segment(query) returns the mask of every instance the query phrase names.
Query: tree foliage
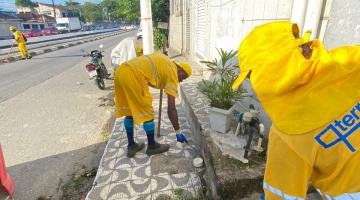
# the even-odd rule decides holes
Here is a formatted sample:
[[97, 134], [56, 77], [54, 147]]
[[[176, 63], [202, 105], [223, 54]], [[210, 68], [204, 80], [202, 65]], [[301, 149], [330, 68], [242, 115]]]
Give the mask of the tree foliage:
[[[100, 4], [95, 4], [87, 2], [82, 6], [83, 15], [87, 22], [94, 22], [98, 21], [102, 19], [102, 15], [104, 15], [104, 18], [108, 19], [111, 21], [115, 21], [124, 20], [130, 22], [134, 22], [140, 20], [140, 0], [102, 0]], [[151, 0], [153, 19], [154, 22], [168, 22], [169, 16], [169, 0]], [[66, 5], [72, 5], [78, 3], [71, 0], [65, 2]], [[153, 24], [156, 26], [156, 23]]]
[[[153, 0], [151, 1], [152, 7], [152, 17], [154, 22], [167, 22], [169, 21], [170, 7], [169, 0]], [[156, 25], [155, 23], [154, 25]]]
[[136, 21], [139, 19], [140, 15], [140, 0], [117, 0], [119, 4], [118, 15], [119, 16], [125, 20], [128, 21]]
[[15, 4], [18, 6], [27, 7], [31, 7], [31, 8], [39, 6], [37, 5], [38, 4], [30, 0], [15, 0]]
[[80, 3], [75, 1], [69, 0], [67, 1], [65, 1], [65, 5], [68, 6], [79, 6], [80, 4]]
[[104, 10], [104, 14], [105, 14], [107, 19], [109, 19], [109, 21], [116, 21], [122, 18], [121, 17], [119, 14], [118, 10], [120, 9], [119, 2], [116, 0], [103, 0], [100, 4], [100, 5]]
[[82, 16], [83, 16], [86, 22], [96, 23], [97, 22], [102, 20], [103, 19], [102, 10], [101, 6], [100, 6], [97, 4], [92, 3], [88, 2], [85, 2], [81, 8], [82, 12]]

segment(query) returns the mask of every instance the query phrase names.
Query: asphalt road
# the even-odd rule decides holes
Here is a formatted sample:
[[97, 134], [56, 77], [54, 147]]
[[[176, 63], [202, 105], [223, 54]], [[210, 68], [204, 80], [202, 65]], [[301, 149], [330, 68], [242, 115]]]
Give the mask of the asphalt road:
[[73, 66], [77, 63], [87, 58], [82, 57], [81, 49], [87, 50], [98, 49], [100, 44], [104, 44], [104, 48], [113, 47], [118, 43], [113, 41], [121, 41], [124, 37], [128, 37], [135, 34], [133, 32], [121, 34], [120, 36], [116, 36], [68, 48], [34, 57], [30, 60], [25, 60], [3, 65], [0, 65], [0, 103], [22, 92], [27, 89], [44, 81], [56, 75]]
[[[118, 29], [106, 29], [104, 30], [85, 31], [84, 32], [82, 31], [77, 32], [69, 33], [54, 35], [45, 36], [35, 37], [31, 37], [27, 38], [28, 42], [28, 43], [35, 42], [39, 42], [56, 39], [67, 37], [74, 37], [80, 35], [96, 33], [99, 33], [107, 31], [116, 30], [120, 30]], [[0, 47], [11, 45], [13, 39], [8, 39], [6, 40], [0, 40]]]
[[86, 168], [97, 167], [104, 148], [104, 142], [101, 135], [113, 117], [113, 107], [111, 102], [113, 98], [113, 80], [105, 80], [106, 90], [99, 90], [93, 82], [89, 80], [84, 66], [89, 62], [89, 58], [82, 58], [80, 49], [94, 49], [103, 43], [105, 52], [104, 62], [111, 73], [113, 68], [110, 64], [110, 50], [123, 39], [130, 36], [135, 36], [135, 31], [119, 35], [45, 54], [35, 57], [31, 60], [21, 61], [9, 64], [0, 65], [0, 142], [2, 146], [7, 168], [15, 183], [15, 199], [24, 200], [33, 200], [41, 196], [52, 196], [52, 199], [57, 200], [61, 196], [62, 186], [71, 179], [74, 173], [86, 166]]

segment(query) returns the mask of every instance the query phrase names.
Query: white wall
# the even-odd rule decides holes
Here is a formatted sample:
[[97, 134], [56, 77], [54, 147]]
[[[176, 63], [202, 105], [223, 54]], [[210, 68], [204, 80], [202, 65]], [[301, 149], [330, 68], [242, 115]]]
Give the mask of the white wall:
[[[198, 57], [200, 56], [196, 54], [196, 37], [194, 37], [195, 31], [197, 26], [196, 21], [196, 2], [201, 1], [205, 1], [206, 5], [206, 34], [205, 54], [199, 57], [211, 58], [217, 55], [216, 48], [231, 49], [236, 50], [242, 40], [254, 27], [271, 21], [280, 20], [290, 20], [291, 18], [293, 4], [293, 0], [193, 0], [191, 6], [192, 18], [192, 50], [193, 55]], [[330, 9], [333, 0], [324, 0], [324, 4], [318, 33], [317, 38], [323, 39], [329, 18]]]
[[267, 22], [277, 20], [289, 20], [291, 17], [291, 13], [293, 0], [235, 0], [231, 1], [227, 0], [220, 0], [216, 1], [208, 1], [208, 8], [210, 12], [210, 20], [209, 33], [211, 33], [209, 39], [209, 51], [206, 57], [212, 57], [216, 56], [216, 48], [231, 49], [237, 50], [241, 41], [254, 27]]
[[331, 8], [331, 12], [329, 8], [329, 18], [326, 30], [324, 30], [325, 34], [324, 39], [325, 46], [328, 48], [334, 48], [339, 46], [348, 45], [360, 44], [360, 0], [332, 0], [333, 2]]
[[170, 47], [178, 52], [181, 52], [182, 50], [182, 16], [176, 16], [175, 13], [175, 1], [180, 1], [178, 0], [170, 0], [170, 26], [169, 43]]

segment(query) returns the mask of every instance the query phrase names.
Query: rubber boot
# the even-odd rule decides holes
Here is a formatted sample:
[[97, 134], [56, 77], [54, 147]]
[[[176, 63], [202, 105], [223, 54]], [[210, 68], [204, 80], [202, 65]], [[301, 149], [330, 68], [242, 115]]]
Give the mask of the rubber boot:
[[142, 142], [140, 143], [136, 143], [127, 147], [127, 157], [130, 158], [134, 157], [136, 153], [144, 148], [145, 144]]
[[147, 155], [149, 156], [162, 153], [168, 151], [170, 146], [167, 144], [160, 144], [156, 142], [154, 144], [148, 145], [146, 152]]

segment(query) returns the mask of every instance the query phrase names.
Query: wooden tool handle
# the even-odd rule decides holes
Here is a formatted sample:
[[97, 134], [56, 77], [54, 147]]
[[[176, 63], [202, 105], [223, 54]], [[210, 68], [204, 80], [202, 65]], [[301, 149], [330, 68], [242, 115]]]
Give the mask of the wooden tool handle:
[[160, 92], [159, 106], [158, 119], [157, 135], [157, 137], [160, 137], [160, 133], [161, 121], [162, 105], [163, 89], [161, 89]]

